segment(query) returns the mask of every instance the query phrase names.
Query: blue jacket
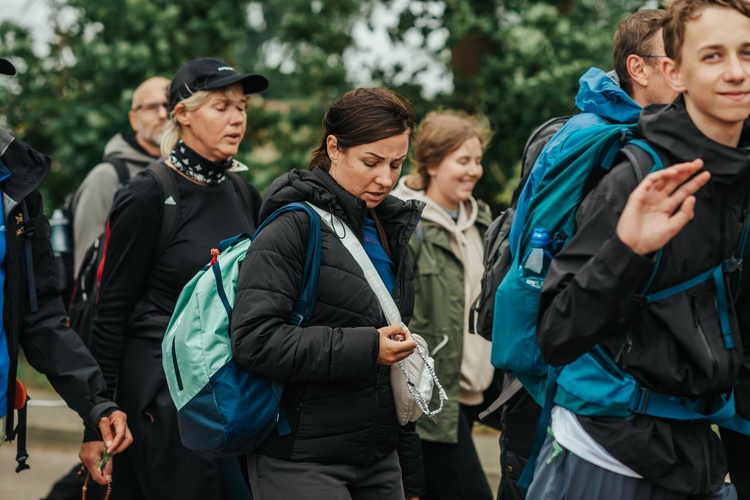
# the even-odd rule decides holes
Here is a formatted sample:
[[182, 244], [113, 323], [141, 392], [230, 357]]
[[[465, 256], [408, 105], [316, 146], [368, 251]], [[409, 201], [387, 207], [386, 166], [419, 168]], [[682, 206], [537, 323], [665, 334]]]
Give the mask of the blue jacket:
[[511, 254], [514, 255], [518, 247], [529, 201], [551, 161], [559, 154], [565, 151], [567, 139], [577, 130], [612, 123], [637, 123], [642, 108], [619, 85], [619, 80], [614, 72], [606, 73], [600, 69], [592, 67], [579, 80], [579, 89], [576, 99], [576, 105], [583, 113], [572, 116], [545, 146], [534, 164], [528, 180], [519, 198], [514, 220], [509, 237]]

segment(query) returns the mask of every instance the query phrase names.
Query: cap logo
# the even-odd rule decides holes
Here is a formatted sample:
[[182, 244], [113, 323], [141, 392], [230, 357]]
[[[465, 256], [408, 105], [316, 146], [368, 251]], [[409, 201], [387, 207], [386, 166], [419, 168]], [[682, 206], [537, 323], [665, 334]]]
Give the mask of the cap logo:
[[222, 66], [217, 68], [217, 71], [234, 71], [234, 68], [233, 68], [229, 66]]

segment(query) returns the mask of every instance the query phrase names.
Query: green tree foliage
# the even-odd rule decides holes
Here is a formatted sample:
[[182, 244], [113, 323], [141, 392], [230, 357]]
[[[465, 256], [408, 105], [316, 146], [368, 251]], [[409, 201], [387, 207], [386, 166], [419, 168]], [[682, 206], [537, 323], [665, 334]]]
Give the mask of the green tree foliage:
[[319, 144], [322, 118], [330, 101], [350, 88], [343, 63], [343, 53], [352, 43], [351, 31], [355, 21], [368, 13], [368, 6], [357, 0], [310, 1], [306, 0], [279, 0], [254, 4], [261, 8], [265, 26], [261, 37], [256, 42], [261, 62], [256, 68], [269, 78], [270, 88], [264, 94], [265, 101], [262, 109], [249, 114], [248, 131], [253, 130], [257, 137], [253, 142], [256, 154], [246, 158], [259, 187], [265, 187], [277, 176], [293, 168], [305, 169], [310, 160], [310, 153]]
[[[246, 0], [223, 0], [216, 2], [184, 0], [177, 3], [166, 0], [126, 0], [114, 2], [100, 2], [96, 0], [53, 0], [50, 18], [57, 38], [50, 45], [50, 54], [44, 57], [33, 56], [28, 31], [8, 23], [0, 24], [1, 54], [20, 62], [18, 76], [13, 85], [0, 89], [0, 115], [4, 115], [11, 129], [36, 148], [54, 156], [53, 173], [45, 187], [54, 204], [60, 203], [63, 194], [76, 188], [89, 168], [100, 161], [105, 143], [117, 132], [129, 130], [127, 115], [133, 90], [142, 80], [155, 75], [171, 76], [183, 62], [192, 58], [211, 55], [224, 58], [231, 63], [236, 63], [233, 51], [236, 41], [246, 39], [247, 31]], [[242, 62], [254, 60], [247, 54]]]
[[[0, 88], [0, 114], [15, 133], [54, 158], [54, 171], [46, 187], [48, 201], [55, 207], [101, 157], [105, 142], [117, 132], [129, 130], [127, 115], [133, 88], [145, 78], [158, 74], [170, 77], [183, 62], [197, 57], [218, 56], [246, 71], [263, 72], [272, 83], [267, 91], [251, 100], [246, 138], [238, 156], [251, 166], [252, 180], [263, 189], [279, 174], [292, 168], [306, 168], [310, 152], [320, 142], [320, 125], [327, 102], [351, 87], [343, 61], [346, 51], [353, 47], [352, 30], [361, 19], [376, 27], [380, 21], [372, 17], [374, 7], [385, 5], [400, 12], [398, 23], [388, 29], [395, 43], [417, 34], [425, 50], [452, 75], [454, 91], [432, 97], [418, 84], [419, 69], [404, 78], [404, 67], [369, 67], [374, 83], [394, 87], [412, 99], [419, 116], [439, 106], [483, 113], [489, 117], [496, 135], [486, 155], [486, 179], [479, 185], [479, 196], [500, 206], [506, 203], [515, 184], [521, 151], [532, 128], [551, 117], [572, 112], [578, 77], [591, 65], [611, 69], [611, 39], [620, 18], [642, 5], [643, 1], [568, 0], [564, 1], [516, 0], [371, 0], [364, 2], [353, 0], [215, 0], [209, 3], [202, 0], [123, 0], [111, 3], [94, 0], [53, 0], [50, 21], [56, 34], [48, 55], [35, 56], [29, 31], [7, 22], [0, 24], [0, 56], [11, 56], [19, 68], [19, 76]], [[447, 33], [445, 44], [437, 47], [427, 42], [437, 31]]]
[[459, 0], [445, 0], [443, 12], [436, 15], [434, 9], [424, 8], [430, 1], [415, 0], [402, 12], [398, 28], [392, 32], [394, 39], [401, 40], [407, 32], [421, 28], [423, 37], [438, 23], [450, 32], [445, 48], [435, 53], [435, 58], [447, 60], [453, 75], [454, 93], [438, 96], [433, 105], [484, 113], [490, 120], [495, 136], [485, 156], [485, 177], [477, 188], [478, 196], [496, 205], [506, 205], [518, 180], [521, 154], [526, 140], [534, 128], [553, 116], [573, 113], [579, 77], [592, 65], [608, 70], [612, 68], [611, 57], [612, 38], [617, 25], [624, 16], [643, 5], [643, 1], [610, 2], [590, 0], [548, 2], [528, 0], [477, 0], [470, 2]]
[[116, 133], [129, 130], [127, 115], [133, 90], [142, 80], [155, 75], [171, 77], [183, 62], [198, 57], [213, 56], [222, 58], [246, 71], [260, 71], [272, 82], [267, 92], [252, 100], [245, 140], [238, 156], [250, 165], [254, 183], [262, 187], [288, 168], [304, 168], [318, 136], [320, 122], [327, 102], [349, 88], [341, 56], [351, 42], [351, 26], [367, 10], [357, 0], [252, 2], [248, 0], [184, 0], [176, 3], [168, 0], [126, 0], [115, 2], [92, 0], [51, 0], [52, 12], [50, 19], [56, 35], [48, 55], [39, 58], [32, 52], [32, 40], [27, 30], [11, 23], [0, 24], [0, 55], [12, 58], [19, 67], [19, 76], [0, 90], [0, 113], [14, 133], [54, 158], [53, 172], [45, 186], [48, 203], [59, 206], [65, 193], [75, 189], [90, 168], [100, 161], [105, 142]]

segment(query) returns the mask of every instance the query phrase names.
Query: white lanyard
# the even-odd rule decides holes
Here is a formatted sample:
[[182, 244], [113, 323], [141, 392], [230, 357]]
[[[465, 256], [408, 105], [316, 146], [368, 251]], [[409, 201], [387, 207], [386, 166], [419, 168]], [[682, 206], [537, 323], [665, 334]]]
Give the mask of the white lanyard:
[[[319, 214], [321, 218], [334, 232], [362, 269], [367, 280], [377, 297], [388, 323], [392, 325], [401, 324], [404, 329], [408, 329], [402, 322], [400, 312], [362, 245], [351, 230], [336, 216], [310, 203], [305, 202]], [[434, 420], [434, 416], [442, 411], [447, 396], [434, 371], [431, 361], [423, 350], [418, 345], [415, 350], [422, 359], [424, 364], [438, 389], [440, 404], [436, 410], [429, 410], [429, 404], [415, 387], [414, 383], [409, 380], [409, 374], [401, 361], [396, 362], [407, 382], [407, 389], [423, 414]], [[334, 226], [335, 222], [345, 229], [343, 237], [339, 237]], [[419, 379], [415, 383], [420, 384]]]
[[331, 213], [324, 210], [308, 202], [305, 202], [318, 213], [323, 221], [332, 229], [336, 232], [334, 223], [337, 223], [346, 229], [343, 237], [339, 237], [340, 240], [355, 259], [363, 271], [365, 276], [379, 301], [387, 321], [392, 325], [397, 325], [402, 322], [400, 313], [387, 288], [362, 245], [354, 234], [341, 220]]

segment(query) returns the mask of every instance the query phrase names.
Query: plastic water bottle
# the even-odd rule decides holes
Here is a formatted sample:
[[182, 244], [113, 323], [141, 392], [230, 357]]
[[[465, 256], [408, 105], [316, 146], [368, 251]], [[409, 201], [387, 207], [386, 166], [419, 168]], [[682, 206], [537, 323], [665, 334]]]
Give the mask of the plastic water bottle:
[[64, 253], [70, 251], [70, 247], [67, 234], [69, 221], [65, 216], [62, 210], [58, 208], [53, 211], [53, 216], [49, 219], [50, 231], [50, 237], [52, 248], [55, 253]]
[[65, 268], [72, 265], [68, 260], [71, 250], [68, 238], [68, 221], [61, 209], [55, 209], [52, 216], [49, 220], [50, 228], [50, 236], [51, 244], [54, 254], [56, 266], [56, 276], [58, 289], [62, 291], [66, 291], [73, 285], [69, 281], [69, 269]]
[[549, 232], [544, 228], [535, 228], [532, 234], [531, 241], [531, 247], [520, 264], [518, 272], [521, 279], [527, 284], [537, 289], [541, 289], [543, 283], [552, 259], [552, 255], [548, 248], [550, 241]]

